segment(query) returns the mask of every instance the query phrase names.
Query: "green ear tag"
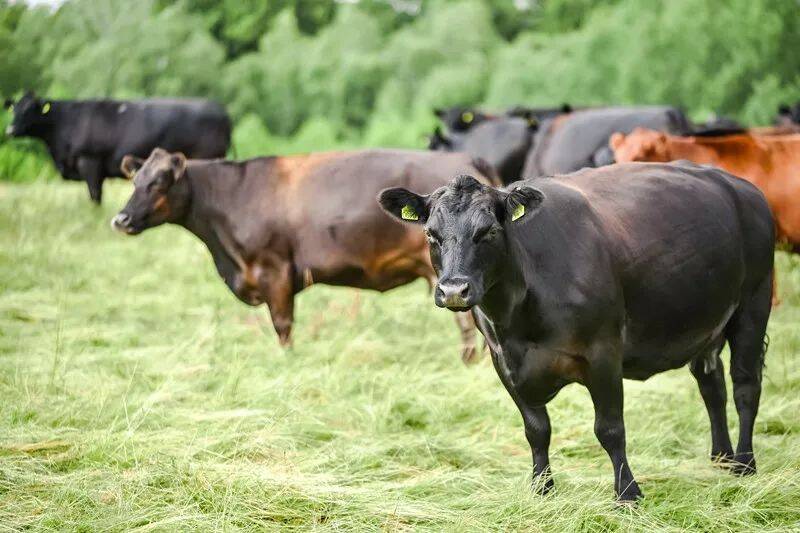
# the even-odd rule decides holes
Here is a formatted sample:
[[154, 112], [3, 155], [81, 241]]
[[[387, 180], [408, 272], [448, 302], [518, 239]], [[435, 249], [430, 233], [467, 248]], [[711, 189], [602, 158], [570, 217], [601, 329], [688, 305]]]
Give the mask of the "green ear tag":
[[523, 204], [518, 204], [516, 208], [514, 210], [512, 214], [512, 221], [515, 221], [523, 216], [525, 212], [525, 208]]
[[42, 114], [46, 114], [50, 111], [51, 105], [49, 102], [47, 103], [45, 103], [42, 109]]
[[415, 221], [419, 219], [418, 215], [412, 206], [406, 204], [401, 211], [401, 218], [404, 220], [410, 220]]
[[462, 115], [462, 121], [468, 124], [472, 122], [474, 118], [474, 114], [471, 112], [464, 112]]

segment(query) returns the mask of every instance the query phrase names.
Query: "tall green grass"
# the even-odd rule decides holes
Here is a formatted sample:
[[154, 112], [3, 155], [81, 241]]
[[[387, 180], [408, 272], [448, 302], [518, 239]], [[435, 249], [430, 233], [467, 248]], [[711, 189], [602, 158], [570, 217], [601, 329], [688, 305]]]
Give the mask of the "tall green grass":
[[[770, 324], [771, 341], [755, 441], [759, 474], [741, 480], [710, 465], [708, 419], [689, 370], [669, 372], [643, 383], [625, 382], [629, 458], [647, 498], [634, 510], [614, 506], [611, 466], [592, 432], [593, 413], [586, 389], [570, 385], [549, 405], [553, 426], [552, 460], [557, 490], [545, 498], [528, 492], [531, 463], [519, 415], [487, 360], [471, 369], [460, 363], [458, 336], [449, 314], [434, 307], [423, 281], [382, 295], [316, 286], [299, 295], [294, 349], [280, 350], [264, 309], [249, 309], [234, 298], [219, 279], [203, 245], [178, 227], [162, 227], [133, 238], [112, 233], [107, 222], [131, 192], [127, 183], [109, 182], [103, 208], [90, 206], [82, 183], [54, 182], [0, 186], [0, 530], [147, 531], [193, 530], [586, 531], [781, 531], [800, 528], [800, 270], [797, 259], [779, 255], [781, 304]], [[737, 427], [732, 404], [729, 410], [732, 431]]]

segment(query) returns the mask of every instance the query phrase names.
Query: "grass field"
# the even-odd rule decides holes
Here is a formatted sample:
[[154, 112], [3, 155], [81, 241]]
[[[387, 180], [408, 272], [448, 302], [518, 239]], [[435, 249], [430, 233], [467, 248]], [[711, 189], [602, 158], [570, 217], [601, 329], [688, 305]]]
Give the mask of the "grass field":
[[[0, 186], [0, 530], [128, 531], [290, 529], [304, 530], [555, 531], [655, 530], [750, 531], [800, 531], [800, 260], [779, 254], [781, 304], [768, 328], [771, 338], [755, 442], [759, 474], [737, 479], [710, 464], [708, 420], [696, 386], [687, 369], [660, 375], [645, 383], [625, 382], [629, 459], [646, 497], [637, 509], [615, 507], [610, 462], [593, 435], [593, 414], [587, 390], [573, 384], [549, 404], [553, 428], [552, 461], [557, 489], [546, 498], [529, 494], [530, 458], [519, 415], [488, 361], [467, 369], [459, 361], [457, 332], [449, 313], [435, 308], [423, 281], [383, 295], [317, 286], [299, 296], [294, 348], [280, 350], [265, 311], [241, 305], [218, 278], [204, 245], [178, 227], [163, 227], [133, 239], [113, 233], [107, 223], [129, 194], [128, 183], [108, 183], [105, 206], [92, 208], [82, 183], [55, 182]], [[729, 415], [732, 430], [738, 423], [730, 400]]]

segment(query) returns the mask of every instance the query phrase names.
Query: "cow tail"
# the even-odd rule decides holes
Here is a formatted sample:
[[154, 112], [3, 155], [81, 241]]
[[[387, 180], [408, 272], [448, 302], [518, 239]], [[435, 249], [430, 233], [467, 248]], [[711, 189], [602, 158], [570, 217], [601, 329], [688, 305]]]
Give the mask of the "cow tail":
[[503, 186], [503, 183], [497, 171], [493, 166], [483, 159], [478, 157], [472, 159], [472, 166], [490, 181], [491, 185], [498, 187]]

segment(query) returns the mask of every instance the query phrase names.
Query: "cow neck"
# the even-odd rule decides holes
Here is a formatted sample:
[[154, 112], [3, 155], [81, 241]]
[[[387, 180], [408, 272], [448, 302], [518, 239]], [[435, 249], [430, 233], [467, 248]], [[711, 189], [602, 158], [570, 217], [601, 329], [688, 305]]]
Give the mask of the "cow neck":
[[34, 127], [30, 136], [40, 139], [49, 147], [53, 150], [58, 143], [60, 138], [64, 137], [64, 133], [69, 131], [73, 121], [64, 119], [65, 103], [51, 101], [51, 108], [48, 113], [46, 122]]
[[236, 217], [242, 218], [249, 211], [247, 203], [258, 201], [257, 197], [247, 194], [242, 189], [247, 178], [238, 175], [234, 172], [215, 172], [211, 167], [221, 164], [213, 161], [202, 163], [190, 163], [183, 178], [187, 180], [190, 198], [188, 210], [180, 224], [194, 234], [205, 243], [212, 255], [219, 272], [228, 282], [237, 274], [247, 270], [246, 253], [244, 244], [237, 241], [235, 235]]
[[529, 261], [528, 254], [523, 247], [512, 241], [507, 244], [508, 254], [503, 270], [498, 274], [498, 280], [485, 294], [479, 308], [492, 323], [502, 328], [510, 325], [518, 307], [523, 304], [528, 296], [529, 288], [526, 282], [526, 277], [523, 270], [525, 263]]

